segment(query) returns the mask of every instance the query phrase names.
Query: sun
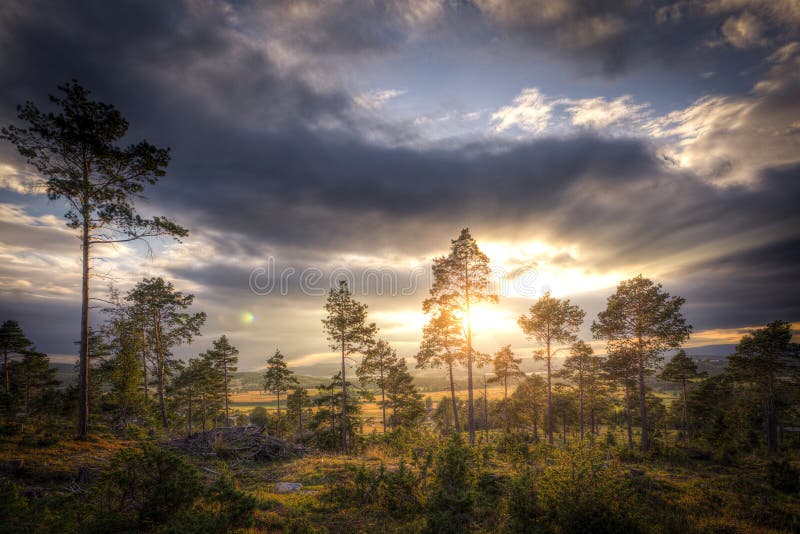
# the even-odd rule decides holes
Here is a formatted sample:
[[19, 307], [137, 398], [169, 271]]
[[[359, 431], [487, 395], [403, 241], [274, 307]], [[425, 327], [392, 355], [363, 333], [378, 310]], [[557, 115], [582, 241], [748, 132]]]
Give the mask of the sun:
[[[471, 329], [474, 335], [487, 334], [500, 335], [506, 332], [513, 331], [516, 327], [515, 319], [508, 313], [498, 307], [486, 304], [479, 304], [471, 307], [470, 316]], [[462, 325], [466, 331], [468, 325], [466, 316], [462, 314]]]

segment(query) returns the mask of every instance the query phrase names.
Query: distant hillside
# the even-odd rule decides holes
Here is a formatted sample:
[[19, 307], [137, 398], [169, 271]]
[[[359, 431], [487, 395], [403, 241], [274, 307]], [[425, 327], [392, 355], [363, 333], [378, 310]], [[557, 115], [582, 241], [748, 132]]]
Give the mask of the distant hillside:
[[686, 354], [693, 358], [698, 359], [706, 359], [725, 358], [734, 352], [736, 345], [732, 344], [720, 344], [718, 345], [710, 345], [698, 347], [694, 347], [685, 349]]
[[[698, 361], [700, 370], [713, 375], [719, 374], [724, 369], [727, 356], [734, 352], [735, 344], [718, 344], [685, 349], [687, 354]], [[295, 372], [302, 388], [315, 388], [322, 383], [328, 383], [333, 375], [339, 371], [339, 365], [333, 362], [309, 366], [289, 366]], [[441, 391], [450, 388], [444, 369], [431, 369], [421, 370], [414, 367], [413, 358], [408, 363], [416, 385], [422, 392]], [[234, 374], [233, 388], [242, 391], [262, 390], [263, 370], [261, 371], [244, 371]], [[75, 383], [77, 377], [73, 363], [51, 363], [51, 367], [57, 370], [56, 377], [61, 383], [62, 387]], [[546, 368], [544, 362], [534, 362], [531, 356], [523, 357], [522, 370], [528, 373], [541, 372]], [[460, 366], [454, 369], [455, 385], [457, 389], [466, 389], [467, 377], [466, 369]], [[482, 387], [484, 370], [490, 375], [489, 368], [482, 369], [475, 367], [474, 372], [475, 387]], [[554, 370], [560, 368], [563, 358], [554, 358], [553, 366]], [[666, 353], [665, 362], [671, 357], [673, 353]]]
[[[232, 384], [235, 390], [242, 391], [246, 391], [263, 390], [263, 371], [248, 371], [246, 372], [237, 372], [234, 376]], [[315, 388], [321, 384], [329, 382], [330, 377], [322, 377], [296, 374], [295, 376], [298, 380], [300, 387], [307, 388]]]

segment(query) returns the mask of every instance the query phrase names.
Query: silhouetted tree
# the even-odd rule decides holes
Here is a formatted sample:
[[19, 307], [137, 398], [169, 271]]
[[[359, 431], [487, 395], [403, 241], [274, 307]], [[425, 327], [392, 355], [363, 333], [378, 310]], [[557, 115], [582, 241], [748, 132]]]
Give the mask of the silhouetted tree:
[[623, 388], [623, 398], [628, 444], [631, 450], [634, 446], [633, 442], [632, 419], [632, 396], [637, 389], [636, 380], [638, 369], [636, 362], [636, 358], [629, 355], [624, 352], [610, 352], [603, 365], [603, 373], [607, 381]]
[[281, 394], [289, 391], [290, 387], [299, 383], [293, 371], [289, 370], [283, 355], [277, 348], [274, 355], [267, 360], [267, 368], [263, 376], [263, 385], [265, 391], [275, 394], [277, 398], [277, 422], [278, 428], [280, 428], [280, 402]]
[[600, 370], [599, 365], [599, 361], [593, 354], [593, 349], [589, 345], [582, 341], [578, 341], [570, 347], [570, 352], [557, 376], [571, 381], [576, 386], [578, 391], [579, 411], [579, 425], [580, 439], [583, 440], [584, 436], [584, 404], [585, 394], [592, 384], [599, 379]]
[[362, 386], [368, 383], [373, 383], [380, 389], [383, 431], [386, 434], [387, 421], [386, 412], [386, 389], [389, 372], [397, 363], [397, 357], [396, 352], [385, 340], [378, 340], [376, 344], [367, 349], [360, 365], [356, 371], [357, 375], [362, 383]]
[[20, 391], [27, 415], [32, 414], [32, 400], [46, 389], [51, 388], [59, 384], [55, 377], [56, 370], [50, 367], [49, 356], [34, 349], [26, 350], [21, 360], [11, 362], [11, 379], [12, 387]]
[[474, 357], [472, 343], [471, 307], [480, 302], [498, 302], [498, 296], [491, 292], [489, 258], [481, 251], [469, 232], [468, 228], [464, 228], [457, 239], [452, 240], [449, 255], [434, 259], [433, 266], [434, 281], [430, 291], [430, 297], [423, 302], [423, 312], [428, 313], [445, 310], [455, 316], [459, 314], [463, 315], [466, 347], [466, 358], [468, 377], [468, 420], [470, 445], [474, 445], [475, 437], [475, 424], [473, 394], [473, 365]]
[[512, 417], [518, 424], [529, 425], [533, 432], [534, 440], [539, 442], [539, 434], [538, 427], [540, 416], [542, 406], [546, 405], [547, 399], [547, 391], [545, 379], [536, 374], [532, 374], [519, 384], [512, 394]]
[[451, 408], [456, 432], [461, 432], [454, 382], [453, 369], [454, 364], [464, 364], [466, 359], [466, 341], [464, 337], [465, 332], [461, 321], [456, 318], [451, 310], [447, 308], [441, 308], [429, 321], [423, 328], [423, 338], [421, 343], [420, 350], [416, 356], [416, 368], [437, 368], [443, 366], [447, 366], [450, 391]]
[[[506, 345], [497, 352], [495, 354], [493, 362], [494, 377], [489, 380], [491, 382], [499, 382], [503, 384], [504, 392], [503, 402], [504, 424], [506, 434], [510, 429], [508, 399], [508, 382], [526, 376], [520, 369], [521, 358], [515, 358], [514, 354], [511, 350], [510, 345]], [[484, 392], [484, 398], [486, 398], [486, 392]]]
[[410, 427], [416, 425], [425, 413], [425, 406], [422, 400], [422, 395], [418, 393], [413, 383], [413, 379], [408, 370], [405, 359], [398, 359], [388, 369], [386, 380], [386, 394], [388, 403], [392, 408], [391, 425], [394, 429], [398, 426]]
[[224, 408], [226, 424], [229, 424], [229, 401], [230, 393], [229, 389], [231, 374], [237, 372], [238, 357], [239, 351], [235, 346], [231, 345], [226, 335], [222, 335], [219, 339], [213, 341], [212, 349], [206, 350], [205, 357], [211, 361], [213, 367], [221, 376], [221, 385], [224, 402]]
[[781, 321], [775, 321], [762, 328], [754, 330], [742, 338], [736, 348], [735, 353], [728, 358], [729, 371], [734, 380], [756, 385], [762, 399], [766, 421], [766, 439], [769, 453], [778, 452], [778, 412], [777, 401], [778, 391], [782, 388], [797, 386], [800, 367], [800, 345], [792, 342], [791, 324]]
[[2, 350], [3, 358], [4, 391], [8, 396], [10, 393], [10, 371], [9, 364], [10, 358], [24, 356], [26, 352], [32, 349], [32, 342], [27, 338], [18, 322], [14, 320], [6, 320], [0, 327], [0, 350]]
[[599, 313], [597, 321], [593, 322], [592, 331], [596, 338], [603, 338], [607, 340], [609, 354], [614, 352], [634, 359], [637, 368], [642, 434], [641, 449], [645, 452], [649, 451], [646, 394], [644, 376], [659, 363], [661, 353], [672, 348], [678, 348], [690, 336], [691, 326], [687, 324], [680, 310], [685, 300], [681, 297], [672, 297], [657, 284], [640, 275], [632, 279], [621, 282], [614, 294], [608, 297], [606, 310]]
[[296, 418], [298, 429], [298, 436], [303, 437], [303, 414], [312, 404], [306, 388], [296, 387], [287, 395], [287, 413], [289, 417]]
[[136, 211], [134, 201], [140, 197], [146, 185], [154, 185], [164, 174], [170, 158], [169, 149], [158, 148], [145, 141], [126, 146], [119, 145], [128, 130], [128, 123], [114, 106], [90, 100], [90, 92], [74, 81], [58, 87], [61, 96], [50, 96], [50, 101], [58, 109], [57, 113], [42, 113], [30, 100], [18, 108], [18, 118], [27, 124], [26, 129], [11, 125], [0, 130], [0, 138], [10, 141], [44, 179], [43, 186], [51, 200], [66, 198], [69, 208], [66, 214], [69, 228], [80, 229], [82, 252], [82, 288], [79, 397], [79, 433], [83, 438], [88, 434], [89, 396], [89, 286], [91, 249], [94, 245], [125, 242], [156, 236], [185, 237], [188, 230], [163, 217], [143, 218]]
[[534, 358], [538, 360], [545, 359], [547, 367], [547, 408], [546, 427], [549, 443], [553, 444], [552, 401], [552, 357], [559, 349], [553, 351], [553, 345], [568, 344], [575, 341], [577, 332], [584, 320], [585, 312], [577, 306], [571, 304], [569, 299], [559, 299], [552, 297], [548, 291], [529, 308], [529, 315], [521, 315], [518, 320], [519, 325], [528, 338], [544, 346], [543, 350], [534, 353]]
[[[373, 344], [377, 328], [374, 323], [366, 324], [367, 312], [367, 306], [354, 300], [346, 281], [341, 280], [338, 289], [331, 289], [325, 306], [328, 317], [322, 321], [331, 349], [340, 351], [341, 357], [340, 381], [341, 385], [341, 408], [342, 428], [348, 428], [347, 419], [348, 402], [347, 397], [346, 360], [359, 353], [364, 354]], [[343, 454], [347, 454], [347, 432], [341, 432], [341, 445]]]
[[662, 380], [680, 383], [682, 390], [682, 427], [685, 435], [688, 435], [689, 430], [687, 401], [688, 397], [687, 392], [687, 383], [692, 380], [705, 376], [705, 373], [699, 373], [697, 363], [687, 356], [685, 350], [679, 350], [665, 366], [659, 376]]

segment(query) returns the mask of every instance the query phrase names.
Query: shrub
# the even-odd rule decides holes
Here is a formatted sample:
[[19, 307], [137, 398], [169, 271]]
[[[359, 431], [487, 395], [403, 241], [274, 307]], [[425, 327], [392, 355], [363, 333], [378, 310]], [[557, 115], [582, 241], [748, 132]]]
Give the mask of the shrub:
[[767, 478], [771, 486], [776, 489], [785, 493], [797, 493], [800, 489], [800, 470], [793, 468], [786, 458], [781, 461], [773, 461], [768, 464], [767, 469]]
[[437, 452], [433, 464], [433, 481], [428, 503], [428, 530], [435, 532], [460, 532], [469, 531], [471, 513], [474, 499], [473, 486], [475, 471], [475, 460], [473, 452], [469, 447], [465, 445], [460, 435], [454, 434], [445, 445]]
[[229, 478], [221, 477], [204, 492], [202, 501], [194, 507], [174, 516], [170, 522], [170, 526], [166, 529], [166, 533], [175, 533], [192, 532], [197, 534], [229, 532], [234, 529], [251, 527], [254, 520], [254, 512], [257, 504], [255, 498], [237, 490]]
[[539, 506], [535, 483], [535, 476], [532, 469], [524, 469], [514, 476], [507, 480], [502, 509], [503, 520], [502, 525], [503, 532], [524, 534], [541, 532], [545, 530], [542, 524], [544, 513]]
[[139, 449], [131, 448], [120, 451], [112, 460], [112, 468], [104, 473], [98, 483], [92, 490], [98, 518], [109, 531], [114, 524], [125, 530], [137, 525], [143, 527], [166, 523], [172, 515], [182, 512], [192, 505], [202, 489], [197, 471], [182, 458], [173, 453], [150, 444], [145, 444]]

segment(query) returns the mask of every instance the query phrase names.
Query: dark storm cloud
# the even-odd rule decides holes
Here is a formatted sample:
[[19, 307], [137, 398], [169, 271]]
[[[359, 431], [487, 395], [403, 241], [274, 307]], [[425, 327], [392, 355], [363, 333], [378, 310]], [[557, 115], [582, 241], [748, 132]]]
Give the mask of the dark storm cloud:
[[509, 38], [516, 39], [529, 46], [563, 55], [580, 65], [584, 71], [617, 75], [630, 68], [651, 65], [678, 67], [699, 62], [713, 55], [719, 55], [719, 49], [774, 47], [797, 37], [800, 9], [790, 0], [712, 0], [701, 2], [668, 0], [473, 0], [480, 10], [507, 32]]
[[[213, 3], [86, 2], [79, 9], [66, 4], [33, 2], [0, 7], [0, 120], [9, 121], [15, 105], [29, 97], [39, 101], [59, 83], [76, 76], [103, 100], [114, 102], [132, 122], [131, 136], [173, 146], [173, 160], [168, 175], [152, 194], [151, 204], [192, 228], [211, 229], [220, 255], [286, 253], [303, 265], [337, 252], [424, 254], [443, 249], [462, 226], [471, 226], [479, 238], [528, 239], [539, 237], [562, 243], [581, 243], [592, 267], [602, 269], [678, 254], [694, 243], [727, 239], [744, 230], [777, 227], [773, 241], [792, 241], [798, 233], [796, 202], [800, 189], [796, 168], [768, 171], [761, 186], [719, 188], [668, 166], [645, 141], [587, 136], [519, 142], [484, 141], [448, 148], [421, 149], [383, 145], [366, 139], [366, 132], [387, 126], [361, 116], [348, 93], [314, 82], [318, 65], [303, 58], [282, 58], [280, 51], [249, 33], [257, 22], [269, 36], [284, 31], [273, 13], [260, 20], [247, 10]], [[656, 6], [585, 2], [564, 15], [580, 30], [579, 17], [600, 21], [593, 32], [613, 31], [590, 47], [610, 72], [624, 68], [631, 50], [660, 50], [692, 30], [691, 24], [668, 35], [657, 30], [642, 47], [639, 40], [647, 32], [641, 21], [655, 17]], [[746, 257], [725, 264], [731, 272], [713, 285], [697, 280], [685, 287], [710, 325], [746, 318], [723, 313], [714, 300], [738, 287], [735, 272], [741, 269], [751, 289], [737, 293], [742, 310], [755, 307], [792, 312], [786, 303], [800, 294], [782, 277], [772, 286], [770, 271], [749, 269]], [[370, 30], [347, 32], [351, 12], [344, 6], [331, 22], [326, 18], [307, 47], [345, 52], [366, 48], [381, 49], [380, 25]], [[202, 283], [220, 299], [227, 289], [243, 288], [250, 265], [233, 268], [204, 257], [209, 266], [175, 268], [173, 273]], [[780, 257], [778, 249], [766, 247], [759, 256], [796, 270], [798, 257]], [[714, 277], [713, 267], [704, 264], [694, 272]], [[582, 50], [582, 43], [561, 41], [566, 50]], [[703, 24], [711, 28], [728, 16], [726, 12]]]
[[800, 264], [800, 238], [789, 239], [712, 259], [694, 266], [689, 270], [679, 274], [682, 278], [675, 289], [693, 297], [687, 303], [687, 314], [697, 318], [695, 329], [724, 328], [734, 325], [760, 325], [776, 320], [795, 321], [800, 315], [800, 292], [797, 275]]

